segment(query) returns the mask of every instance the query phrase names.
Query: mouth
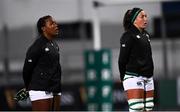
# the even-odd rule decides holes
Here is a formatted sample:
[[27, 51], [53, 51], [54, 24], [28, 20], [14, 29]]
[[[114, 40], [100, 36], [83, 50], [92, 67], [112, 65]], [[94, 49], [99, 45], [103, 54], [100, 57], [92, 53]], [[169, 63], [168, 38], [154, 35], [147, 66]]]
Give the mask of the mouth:
[[55, 32], [58, 33], [59, 33], [59, 28], [55, 28]]

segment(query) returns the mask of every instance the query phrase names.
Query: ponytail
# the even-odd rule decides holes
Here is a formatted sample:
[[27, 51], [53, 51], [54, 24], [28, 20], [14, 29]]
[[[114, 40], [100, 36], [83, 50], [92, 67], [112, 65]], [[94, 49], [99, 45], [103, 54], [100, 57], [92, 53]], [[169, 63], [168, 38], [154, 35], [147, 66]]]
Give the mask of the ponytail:
[[130, 19], [131, 10], [127, 10], [124, 16], [123, 23], [124, 30], [126, 31], [130, 28], [131, 24], [131, 17]]

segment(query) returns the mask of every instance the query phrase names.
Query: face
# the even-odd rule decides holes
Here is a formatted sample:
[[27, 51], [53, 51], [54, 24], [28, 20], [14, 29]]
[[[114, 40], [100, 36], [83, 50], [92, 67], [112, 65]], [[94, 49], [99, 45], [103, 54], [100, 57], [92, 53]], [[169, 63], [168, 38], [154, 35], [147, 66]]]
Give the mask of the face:
[[58, 25], [57, 25], [56, 21], [52, 18], [48, 18], [46, 21], [46, 23], [44, 27], [42, 27], [43, 30], [43, 34], [48, 37], [51, 38], [56, 37], [59, 33]]
[[148, 22], [147, 17], [147, 13], [146, 15], [145, 11], [141, 11], [136, 18], [134, 22], [134, 25], [139, 29], [145, 29], [147, 26], [147, 20]]

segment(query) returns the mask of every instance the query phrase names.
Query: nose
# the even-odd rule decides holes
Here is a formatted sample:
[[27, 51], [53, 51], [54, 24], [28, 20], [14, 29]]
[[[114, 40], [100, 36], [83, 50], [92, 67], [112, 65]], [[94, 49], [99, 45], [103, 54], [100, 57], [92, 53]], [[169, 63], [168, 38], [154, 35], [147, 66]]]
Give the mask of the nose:
[[144, 20], [147, 21], [148, 17], [147, 19], [147, 16], [144, 16]]
[[56, 26], [54, 27], [58, 27], [58, 24], [57, 23], [53, 24]]

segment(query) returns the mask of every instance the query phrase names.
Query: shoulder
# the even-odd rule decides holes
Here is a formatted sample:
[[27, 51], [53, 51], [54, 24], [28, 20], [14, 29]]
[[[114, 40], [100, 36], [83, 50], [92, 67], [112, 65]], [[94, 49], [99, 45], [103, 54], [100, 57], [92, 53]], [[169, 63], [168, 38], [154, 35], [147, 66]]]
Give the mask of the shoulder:
[[40, 52], [41, 49], [45, 46], [47, 42], [41, 38], [39, 37], [38, 37], [29, 48], [28, 51], [29, 52]]
[[122, 41], [125, 40], [132, 40], [133, 38], [133, 33], [131, 31], [127, 31], [123, 33], [120, 40]]
[[133, 34], [131, 31], [127, 31], [123, 33], [122, 37], [125, 36], [125, 37], [130, 36], [134, 35]]

